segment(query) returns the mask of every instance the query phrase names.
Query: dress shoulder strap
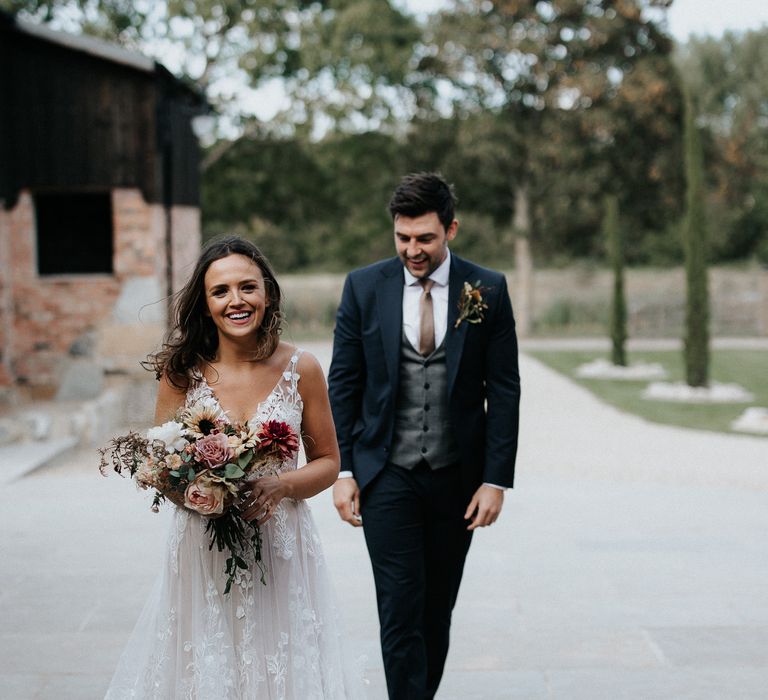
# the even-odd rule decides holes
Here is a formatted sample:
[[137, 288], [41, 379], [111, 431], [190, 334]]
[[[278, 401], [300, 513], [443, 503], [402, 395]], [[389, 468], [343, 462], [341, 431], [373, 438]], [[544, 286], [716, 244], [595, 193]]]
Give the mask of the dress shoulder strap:
[[304, 351], [300, 348], [296, 348], [292, 355], [290, 360], [289, 369], [291, 376], [291, 384], [293, 389], [296, 390], [297, 385], [300, 378], [300, 374], [297, 370], [299, 360]]
[[189, 380], [189, 384], [186, 393], [184, 405], [188, 407], [202, 400], [209, 400], [214, 398], [212, 391], [207, 382], [203, 374], [197, 369], [194, 373], [190, 373]]
[[303, 351], [297, 347], [293, 352], [286, 368], [283, 374], [282, 378], [287, 396], [292, 402], [296, 402], [300, 397], [298, 390], [298, 382], [301, 376], [297, 370], [298, 361]]

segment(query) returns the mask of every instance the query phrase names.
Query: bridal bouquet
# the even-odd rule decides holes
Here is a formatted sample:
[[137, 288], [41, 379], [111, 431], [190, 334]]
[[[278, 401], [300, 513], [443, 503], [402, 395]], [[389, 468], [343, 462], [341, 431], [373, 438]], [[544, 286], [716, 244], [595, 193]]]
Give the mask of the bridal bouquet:
[[208, 517], [206, 530], [211, 536], [210, 548], [216, 545], [219, 551], [229, 550], [225, 571], [227, 575], [225, 594], [229, 591], [239, 569], [248, 569], [246, 557], [250, 554], [261, 569], [261, 542], [257, 525], [241, 517], [240, 500], [248, 491], [248, 482], [265, 475], [276, 474], [281, 463], [297, 454], [300, 439], [287, 423], [273, 420], [254, 426], [244, 423], [231, 424], [215, 401], [204, 399], [182, 410], [169, 422], [149, 429], [145, 437], [133, 432], [113, 438], [108, 447], [101, 450], [100, 471], [105, 475], [109, 465], [120, 475], [126, 470], [140, 488], [156, 490], [151, 510], [157, 513], [159, 504], [166, 498]]

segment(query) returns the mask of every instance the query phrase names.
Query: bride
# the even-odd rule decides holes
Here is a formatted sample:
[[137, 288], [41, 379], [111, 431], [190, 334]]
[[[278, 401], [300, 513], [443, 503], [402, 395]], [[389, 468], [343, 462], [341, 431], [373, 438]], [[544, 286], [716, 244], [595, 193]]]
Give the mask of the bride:
[[317, 532], [305, 500], [332, 485], [339, 471], [339, 457], [323, 373], [315, 358], [280, 340], [280, 288], [266, 259], [251, 242], [232, 236], [212, 242], [202, 253], [190, 278], [175, 300], [175, 326], [162, 350], [149, 359], [160, 380], [154, 423], [162, 424], [182, 407], [204, 418], [223, 414], [229, 422], [248, 421], [252, 425], [275, 419], [288, 423], [303, 439], [308, 464], [297, 470], [297, 457], [284, 460], [277, 475], [255, 480], [243, 503], [243, 517], [260, 525], [263, 562], [240, 572], [228, 594], [224, 594], [226, 553], [209, 548], [206, 518], [176, 503], [162, 569], [117, 668], [105, 698], [109, 700], [132, 698], [211, 700], [236, 699], [304, 700], [321, 699], [356, 700], [363, 697], [362, 683], [344, 658], [338, 617]]

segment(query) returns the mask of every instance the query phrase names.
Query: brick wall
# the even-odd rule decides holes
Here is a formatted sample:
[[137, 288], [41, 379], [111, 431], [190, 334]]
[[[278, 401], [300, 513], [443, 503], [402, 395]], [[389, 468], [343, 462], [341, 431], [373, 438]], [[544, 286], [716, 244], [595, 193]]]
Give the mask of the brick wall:
[[173, 271], [173, 290], [178, 291], [186, 282], [193, 269], [199, 255], [201, 247], [201, 233], [200, 212], [198, 208], [177, 206], [172, 211], [172, 249]]
[[11, 291], [9, 244], [10, 216], [0, 200], [0, 388], [11, 385], [11, 358], [12, 354], [11, 339], [12, 300]]
[[161, 206], [146, 204], [139, 190], [114, 190], [112, 197], [114, 236], [114, 272], [117, 279], [122, 280], [128, 277], [152, 277], [164, 274], [165, 252], [162, 244], [163, 236], [163, 210]]
[[[112, 192], [114, 243], [113, 274], [63, 275], [37, 276], [36, 237], [33, 200], [28, 192], [23, 192], [12, 211], [0, 213], [0, 343], [0, 385], [16, 384], [29, 387], [32, 396], [45, 397], [54, 393], [72, 356], [84, 354], [108, 369], [134, 368], [158, 342], [165, 327], [166, 311], [165, 218], [162, 206], [147, 204], [138, 190], [121, 189]], [[200, 230], [197, 209], [183, 210], [179, 217], [184, 229], [174, 236], [174, 246], [188, 256], [196, 257], [199, 250]]]

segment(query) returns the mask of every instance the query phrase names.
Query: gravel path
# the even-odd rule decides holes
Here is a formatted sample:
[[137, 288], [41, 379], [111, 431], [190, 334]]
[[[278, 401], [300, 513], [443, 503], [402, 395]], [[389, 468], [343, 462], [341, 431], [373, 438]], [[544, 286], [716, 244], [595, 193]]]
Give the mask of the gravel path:
[[[521, 360], [524, 393], [518, 479], [499, 522], [475, 537], [454, 619], [452, 648], [439, 700], [553, 699], [756, 699], [768, 696], [768, 507], [768, 440], [655, 426], [602, 405], [586, 391], [525, 356]], [[4, 486], [0, 511], [0, 620], [0, 698], [21, 699], [100, 698], [153, 579], [161, 554], [166, 516], [148, 513], [148, 500], [119, 478], [100, 479], [94, 452], [79, 452]], [[346, 620], [349, 639], [368, 670], [371, 700], [384, 699], [373, 586], [361, 534], [337, 520], [327, 492], [313, 499], [313, 507]], [[327, 365], [329, 345], [310, 343], [309, 348]]]

